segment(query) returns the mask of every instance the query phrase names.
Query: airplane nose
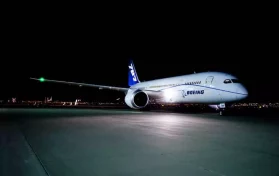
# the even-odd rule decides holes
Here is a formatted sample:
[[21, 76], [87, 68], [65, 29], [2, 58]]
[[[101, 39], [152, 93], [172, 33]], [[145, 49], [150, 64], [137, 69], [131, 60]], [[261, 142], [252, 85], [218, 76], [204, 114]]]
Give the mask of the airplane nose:
[[246, 88], [242, 85], [240, 85], [237, 89], [238, 94], [238, 98], [241, 99], [246, 99], [244, 98], [248, 97], [248, 92]]

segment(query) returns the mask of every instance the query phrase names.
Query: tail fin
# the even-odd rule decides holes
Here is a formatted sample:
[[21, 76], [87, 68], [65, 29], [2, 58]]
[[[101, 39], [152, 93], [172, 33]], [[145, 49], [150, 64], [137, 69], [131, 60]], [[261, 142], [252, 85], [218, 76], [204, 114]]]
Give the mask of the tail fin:
[[136, 84], [140, 82], [137, 75], [135, 67], [132, 60], [130, 60], [128, 67], [129, 68], [128, 75], [128, 82], [129, 86], [135, 85]]

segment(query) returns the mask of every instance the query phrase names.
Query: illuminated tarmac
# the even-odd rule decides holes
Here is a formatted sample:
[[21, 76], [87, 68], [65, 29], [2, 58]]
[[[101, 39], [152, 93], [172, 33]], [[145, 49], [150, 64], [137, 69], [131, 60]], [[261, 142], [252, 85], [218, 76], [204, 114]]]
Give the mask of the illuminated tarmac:
[[279, 176], [279, 120], [269, 119], [256, 119], [237, 116], [220, 116], [216, 113], [198, 114], [155, 112], [147, 112], [128, 110], [52, 109], [7, 109], [1, 108], [0, 113], [0, 175], [24, 175], [33, 176], [48, 175], [55, 176], [65, 175], [70, 176], [74, 175], [115, 176], [186, 176], [258, 176], [262, 175]]

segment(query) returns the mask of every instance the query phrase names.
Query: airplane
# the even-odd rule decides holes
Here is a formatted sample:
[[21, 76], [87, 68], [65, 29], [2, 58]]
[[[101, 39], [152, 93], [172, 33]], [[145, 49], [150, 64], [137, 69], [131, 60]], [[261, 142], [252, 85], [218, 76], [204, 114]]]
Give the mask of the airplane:
[[165, 78], [141, 82], [138, 77], [133, 60], [130, 60], [128, 67], [128, 88], [84, 83], [72, 82], [39, 78], [29, 78], [42, 82], [49, 82], [80, 86], [84, 86], [102, 89], [106, 89], [120, 91], [125, 94], [125, 98], [124, 98], [126, 105], [133, 109], [142, 110], [147, 108], [151, 101], [155, 101], [157, 103], [181, 103], [185, 104], [189, 103], [200, 104], [206, 104], [212, 108], [214, 108], [219, 111], [219, 115], [223, 115], [227, 104], [239, 101], [247, 98], [248, 94], [247, 90], [238, 78], [228, 73], [220, 72], [203, 72]]

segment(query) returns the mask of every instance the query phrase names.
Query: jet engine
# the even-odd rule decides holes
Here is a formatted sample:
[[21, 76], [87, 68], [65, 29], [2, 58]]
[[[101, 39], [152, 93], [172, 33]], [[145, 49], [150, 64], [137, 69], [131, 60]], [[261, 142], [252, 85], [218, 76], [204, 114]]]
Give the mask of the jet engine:
[[138, 90], [134, 91], [135, 90], [129, 90], [125, 97], [125, 103], [130, 107], [134, 109], [141, 109], [146, 107], [147, 106], [149, 102], [149, 98], [148, 94], [147, 94], [143, 91], [142, 90]]

